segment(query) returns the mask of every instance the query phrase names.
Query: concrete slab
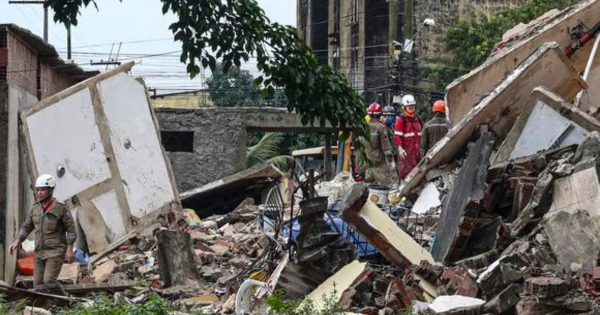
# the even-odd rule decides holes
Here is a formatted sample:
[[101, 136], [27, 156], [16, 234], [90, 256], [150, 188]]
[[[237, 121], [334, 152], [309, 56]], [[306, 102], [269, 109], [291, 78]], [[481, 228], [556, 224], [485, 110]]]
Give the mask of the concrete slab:
[[480, 299], [455, 295], [451, 296], [440, 296], [436, 298], [434, 302], [429, 305], [429, 309], [436, 314], [442, 314], [446, 312], [457, 310], [465, 310], [465, 314], [469, 310], [480, 309], [485, 303], [485, 301]]
[[458, 153], [463, 151], [478, 125], [487, 124], [497, 137], [498, 143], [501, 143], [509, 132], [531, 94], [534, 89], [539, 86], [545, 86], [548, 90], [553, 91], [564, 99], [571, 99], [583, 88], [588, 87], [571, 63], [556, 43], [546, 43], [532, 54], [493, 89], [485, 91], [485, 97], [458, 123], [452, 128], [448, 134], [431, 149], [417, 167], [407, 177], [408, 184], [402, 190], [402, 195], [408, 195], [414, 188], [418, 186], [428, 171], [443, 163], [451, 161]]
[[[582, 143], [589, 132], [600, 131], [600, 122], [567, 102], [560, 96], [543, 87], [537, 87], [532, 92], [523, 110], [500, 147], [493, 163], [502, 163], [512, 159], [534, 154], [540, 151]], [[544, 139], [549, 140], [543, 143]]]
[[584, 210], [581, 211], [577, 210], [570, 213], [562, 211], [544, 220], [542, 224], [548, 237], [548, 241], [560, 264], [566, 268], [570, 268], [571, 264], [578, 264], [587, 263], [595, 260], [600, 250], [600, 218], [593, 218]]
[[424, 214], [432, 208], [436, 208], [441, 206], [440, 195], [439, 191], [438, 191], [436, 186], [432, 183], [428, 183], [425, 187], [421, 192], [414, 205], [411, 211], [420, 214]]
[[[335, 291], [335, 298], [338, 302], [344, 291], [346, 291], [366, 270], [367, 263], [362, 263], [356, 260], [341, 269], [335, 274], [329, 278], [308, 295], [302, 303], [307, 303], [308, 300], [312, 301], [316, 311], [320, 311], [324, 309], [326, 305], [326, 299], [331, 299]], [[300, 307], [302, 307], [301, 303]]]
[[569, 176], [557, 179], [553, 183], [553, 191], [551, 208], [545, 216], [547, 218], [554, 215], [560, 211], [564, 211], [571, 214], [578, 210], [586, 210], [591, 217], [600, 217], [600, 182], [595, 166], [581, 171], [576, 172]]

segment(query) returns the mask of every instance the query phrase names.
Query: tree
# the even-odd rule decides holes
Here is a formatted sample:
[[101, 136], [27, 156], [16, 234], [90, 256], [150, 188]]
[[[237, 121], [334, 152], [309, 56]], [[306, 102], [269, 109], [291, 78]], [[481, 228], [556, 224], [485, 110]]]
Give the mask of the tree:
[[446, 72], [441, 76], [457, 77], [477, 67], [486, 61], [495, 46], [496, 43], [500, 42], [504, 33], [515, 26], [520, 23], [528, 23], [552, 9], [563, 9], [580, 1], [581, 0], [531, 0], [518, 7], [504, 10], [494, 16], [489, 18], [482, 14], [478, 19], [475, 15], [471, 21], [460, 20], [448, 29], [445, 40], [446, 48], [453, 56]]
[[259, 106], [261, 102], [261, 90], [253, 84], [254, 78], [248, 70], [243, 70], [235, 66], [231, 67], [229, 71], [225, 72], [222, 64], [218, 64], [216, 70], [207, 81], [209, 93], [214, 105], [221, 107], [234, 107], [238, 106], [251, 107]]
[[[320, 66], [314, 53], [299, 37], [296, 28], [270, 22], [255, 0], [161, 0], [163, 15], [170, 11], [179, 17], [177, 21], [169, 26], [175, 40], [180, 42], [182, 46], [181, 62], [187, 64], [187, 71], [192, 78], [200, 72], [200, 66], [216, 71], [218, 61], [223, 63], [223, 70], [227, 71], [233, 66], [239, 67], [252, 56], [256, 58], [257, 68], [262, 71], [263, 75], [255, 79], [255, 85], [263, 85], [262, 97], [273, 96], [276, 88], [284, 87], [288, 111], [297, 111], [303, 124], [318, 124], [323, 125], [328, 121], [334, 126], [353, 131], [359, 136], [369, 137], [368, 127], [364, 119], [366, 109], [361, 98], [347, 83], [346, 79], [326, 65]], [[97, 7], [96, 0], [47, 0], [44, 5], [54, 10], [54, 20], [63, 23], [68, 27], [72, 25], [76, 26], [78, 14], [83, 7], [87, 7], [90, 3]]]

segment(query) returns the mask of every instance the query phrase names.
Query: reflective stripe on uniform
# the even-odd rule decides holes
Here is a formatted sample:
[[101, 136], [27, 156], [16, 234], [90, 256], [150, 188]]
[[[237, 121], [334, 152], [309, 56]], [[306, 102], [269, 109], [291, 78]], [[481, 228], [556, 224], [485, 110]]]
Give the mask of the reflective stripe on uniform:
[[404, 136], [404, 133], [403, 132], [395, 131], [395, 133], [394, 134], [398, 136]]
[[416, 135], [413, 133], [408, 133], [404, 134], [405, 139], [407, 137], [413, 137]]

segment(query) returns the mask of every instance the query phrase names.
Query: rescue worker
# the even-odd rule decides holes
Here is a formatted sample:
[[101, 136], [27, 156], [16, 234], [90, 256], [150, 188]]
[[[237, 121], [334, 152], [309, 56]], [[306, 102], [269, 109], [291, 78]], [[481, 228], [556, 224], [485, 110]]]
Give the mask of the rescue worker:
[[35, 255], [33, 273], [33, 281], [34, 289], [39, 289], [41, 285], [52, 285], [57, 284], [57, 279], [65, 259], [70, 263], [74, 261], [73, 245], [76, 239], [76, 234], [74, 221], [70, 211], [66, 208], [65, 204], [58, 202], [53, 196], [56, 181], [53, 176], [45, 174], [38, 177], [35, 185], [38, 202], [32, 208], [20, 230], [17, 240], [10, 245], [10, 253], [16, 251], [31, 232], [35, 230]]
[[395, 164], [391, 147], [388, 136], [387, 129], [384, 124], [380, 119], [382, 113], [382, 109], [380, 105], [376, 103], [372, 103], [368, 108], [368, 113], [371, 118], [369, 122], [370, 136], [370, 142], [365, 144], [366, 150], [366, 157], [369, 161], [362, 161], [361, 167], [365, 172], [365, 182], [379, 185], [390, 186], [397, 182], [397, 175], [395, 171]]
[[443, 100], [437, 100], [433, 106], [433, 117], [430, 121], [426, 123], [424, 127], [423, 132], [421, 139], [421, 155], [424, 156], [428, 151], [430, 149], [446, 135], [451, 127], [450, 122], [446, 118], [445, 112], [446, 104]]
[[[396, 111], [393, 107], [388, 105], [383, 110], [383, 119], [387, 129], [389, 142], [392, 144], [394, 143], [393, 136], [394, 138], [394, 125], [396, 117]], [[395, 158], [397, 155], [397, 150], [396, 146], [392, 145], [391, 144], [392, 149], [392, 153]]]
[[416, 102], [413, 95], [408, 94], [402, 97], [402, 105], [403, 113], [395, 120], [395, 127], [394, 142], [398, 149], [398, 153], [399, 175], [400, 179], [404, 179], [417, 165], [421, 157], [420, 148], [420, 139], [423, 128], [423, 122], [421, 118], [416, 115]]

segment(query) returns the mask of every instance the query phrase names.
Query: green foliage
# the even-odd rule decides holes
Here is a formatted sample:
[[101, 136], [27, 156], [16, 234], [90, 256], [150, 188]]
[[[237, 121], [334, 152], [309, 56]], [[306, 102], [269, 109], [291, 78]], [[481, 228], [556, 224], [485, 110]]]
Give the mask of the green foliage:
[[446, 50], [453, 55], [450, 61], [437, 66], [420, 68], [422, 77], [439, 81], [439, 87], [444, 87], [455, 79], [484, 63], [494, 48], [495, 44], [501, 41], [504, 33], [520, 23], [528, 23], [552, 9], [563, 9], [580, 1], [578, 0], [531, 0], [520, 6], [504, 10], [489, 18], [483, 15], [479, 16], [473, 15], [469, 21], [463, 20], [458, 21], [448, 29], [445, 39]]
[[316, 310], [314, 303], [310, 300], [308, 300], [303, 303], [296, 301], [285, 301], [280, 291], [277, 291], [268, 298], [266, 302], [269, 307], [269, 315], [342, 315], [346, 313], [337, 303], [338, 299], [336, 290], [329, 296], [323, 296], [324, 306], [321, 310]]
[[280, 155], [280, 146], [284, 136], [280, 133], [266, 133], [258, 143], [254, 145], [247, 148], [247, 166], [250, 167], [263, 163], [272, 158], [276, 156]]
[[251, 73], [247, 70], [243, 70], [235, 66], [230, 68], [229, 71], [225, 72], [222, 64], [218, 64], [216, 69], [210, 78], [206, 81], [210, 96], [215, 106], [224, 107], [233, 107], [237, 106], [248, 107], [256, 107], [260, 105], [261, 99], [260, 89], [253, 84], [254, 79]]
[[[255, 79], [255, 85], [264, 87], [262, 93], [264, 99], [274, 95], [277, 87], [284, 87], [288, 111], [297, 111], [303, 124], [316, 124], [323, 125], [328, 121], [333, 125], [345, 129], [349, 129], [359, 136], [369, 137], [368, 127], [364, 119], [366, 109], [361, 98], [347, 83], [346, 79], [328, 66], [320, 66], [314, 53], [299, 37], [296, 28], [270, 22], [255, 0], [161, 0], [163, 15], [170, 11], [179, 17], [169, 28], [173, 32], [175, 41], [181, 42], [182, 47], [181, 62], [187, 64], [187, 71], [193, 79], [200, 71], [200, 67], [209, 68], [214, 72], [217, 68], [217, 61], [223, 62], [223, 69], [226, 73], [232, 66], [240, 67], [242, 62], [249, 60], [251, 56], [256, 58], [258, 69], [262, 71], [263, 75]], [[50, 0], [44, 3], [55, 11], [54, 19], [63, 23], [77, 25], [77, 13], [94, 0]]]
[[168, 315], [172, 309], [164, 299], [155, 294], [151, 294], [144, 303], [135, 304], [119, 303], [119, 302], [104, 296], [99, 295], [95, 297], [93, 303], [89, 304], [79, 304], [72, 308], [62, 308], [52, 310], [53, 314], [60, 315]]

